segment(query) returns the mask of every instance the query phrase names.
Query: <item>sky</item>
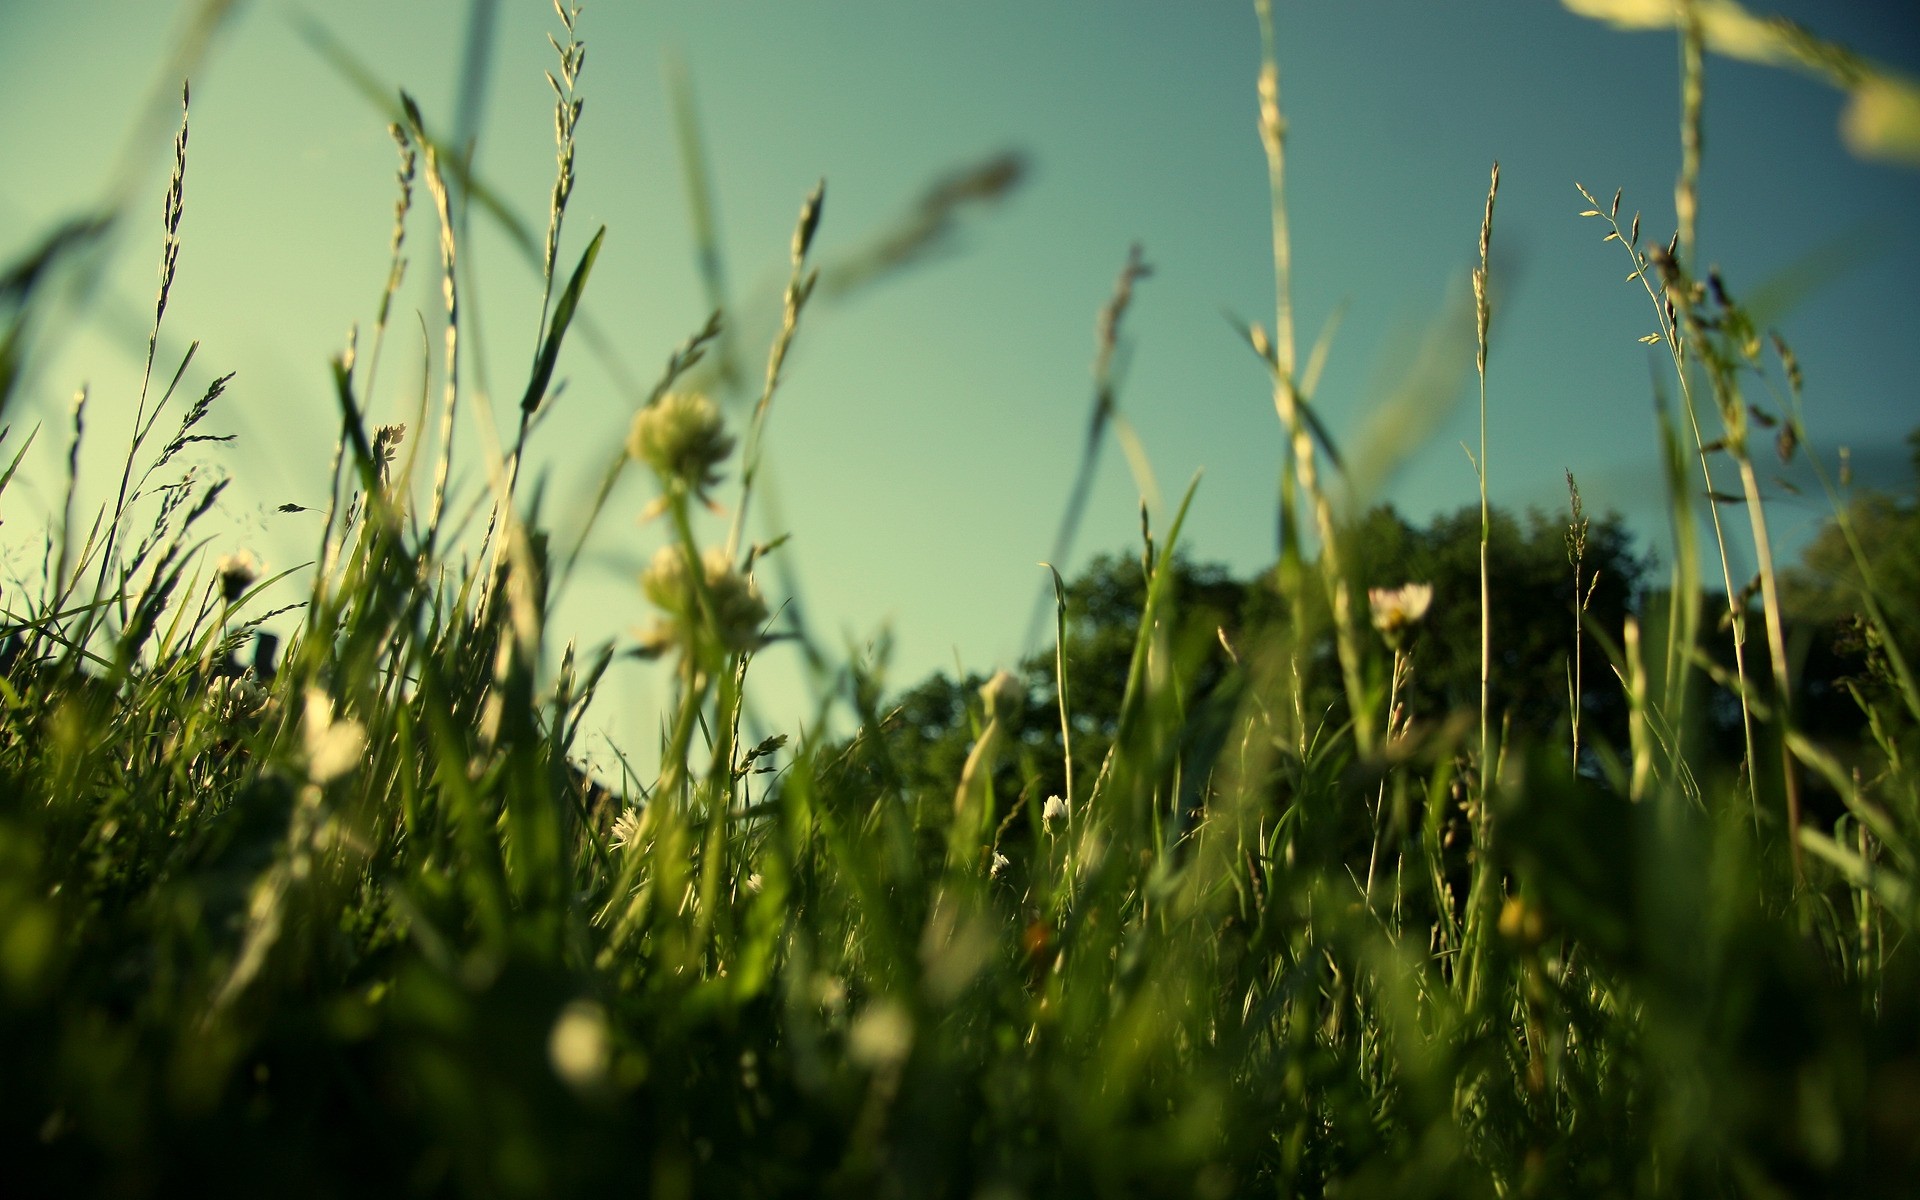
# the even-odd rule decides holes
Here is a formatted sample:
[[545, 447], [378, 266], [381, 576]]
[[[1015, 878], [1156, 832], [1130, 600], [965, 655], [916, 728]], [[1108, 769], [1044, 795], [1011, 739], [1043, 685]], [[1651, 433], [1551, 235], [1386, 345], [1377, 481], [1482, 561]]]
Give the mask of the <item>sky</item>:
[[[780, 534], [812, 628], [832, 647], [892, 642], [889, 680], [902, 687], [935, 670], [989, 670], [1018, 658], [1087, 427], [1096, 318], [1134, 242], [1152, 268], [1126, 317], [1118, 403], [1152, 464], [1157, 529], [1196, 473], [1200, 479], [1184, 540], [1193, 556], [1251, 574], [1275, 557], [1275, 481], [1284, 445], [1266, 377], [1228, 318], [1273, 323], [1274, 285], [1265, 163], [1255, 123], [1259, 41], [1251, 4], [1221, 0], [832, 0], [600, 0], [582, 9], [585, 102], [562, 263], [607, 226], [584, 306], [622, 365], [614, 370], [575, 339], [559, 364], [566, 383], [529, 456], [563, 527], [632, 419], [618, 370], [645, 384], [706, 315], [666, 79], [679, 62], [695, 98], [741, 363], [759, 373], [797, 211], [817, 179], [828, 183], [817, 253], [830, 266], [894, 224], [934, 180], [1009, 150], [1029, 168], [1005, 202], [972, 212], [939, 256], [808, 309], [769, 421], [769, 492], [755, 503], [757, 535]], [[1489, 488], [1496, 506], [1560, 512], [1571, 469], [1592, 512], [1620, 511], [1657, 551], [1666, 541], [1653, 406], [1652, 310], [1574, 184], [1642, 213], [1648, 241], [1671, 234], [1679, 100], [1673, 36], [1619, 33], [1543, 0], [1275, 0], [1301, 344], [1342, 313], [1315, 404], [1348, 456], [1415, 439], [1366, 494], [1420, 520], [1476, 502], [1477, 403], [1466, 371], [1407, 410], [1387, 403], [1422, 337], [1466, 296], [1491, 163], [1500, 162], [1488, 423]], [[312, 560], [318, 520], [277, 506], [323, 503], [335, 419], [326, 362], [372, 317], [385, 275], [395, 187], [386, 120], [300, 33], [300, 14], [324, 27], [388, 89], [407, 87], [434, 128], [454, 126], [469, 3], [252, 3], [237, 7], [194, 70], [183, 254], [158, 358], [168, 365], [199, 340], [185, 391], [236, 372], [210, 427], [239, 439], [202, 457], [231, 476], [210, 553], [246, 547], [277, 569]], [[133, 205], [101, 283], [37, 356], [12, 423], [46, 427], [0, 510], [8, 576], [30, 576], [60, 493], [72, 397], [91, 393], [81, 498], [97, 505], [113, 483], [144, 355], [178, 85], [170, 58], [198, 5], [110, 0], [54, 6], [0, 0], [0, 260], [12, 261], [65, 216], [121, 194]], [[1905, 486], [1920, 370], [1920, 171], [1852, 158], [1836, 131], [1843, 97], [1800, 75], [1714, 58], [1708, 68], [1700, 253], [1742, 295], [1808, 261], [1826, 270], [1777, 322], [1804, 365], [1815, 452], [1849, 447], [1860, 483]], [[543, 227], [553, 175], [551, 7], [543, 0], [500, 0], [484, 82], [475, 169], [532, 227]], [[473, 216], [468, 381], [507, 423], [534, 349], [539, 282], [482, 216]], [[553, 622], [556, 640], [628, 642], [647, 616], [634, 579], [664, 534], [636, 520], [650, 493], [637, 474], [617, 493]], [[423, 196], [409, 227], [410, 269], [369, 417], [404, 420], [418, 398], [423, 323], [438, 355], [439, 307], [431, 216]], [[1920, 75], [1920, 18], [1907, 0], [1755, 0], [1893, 68]], [[1067, 575], [1096, 553], [1137, 551], [1141, 492], [1122, 455], [1108, 446]], [[608, 684], [601, 731], [629, 750], [652, 741], [665, 684], [660, 667], [623, 663]], [[789, 730], [808, 709], [794, 655], [774, 648], [756, 665], [762, 721]], [[1818, 526], [1825, 502], [1769, 484], [1789, 551]], [[484, 478], [470, 456], [459, 478], [473, 496]]]

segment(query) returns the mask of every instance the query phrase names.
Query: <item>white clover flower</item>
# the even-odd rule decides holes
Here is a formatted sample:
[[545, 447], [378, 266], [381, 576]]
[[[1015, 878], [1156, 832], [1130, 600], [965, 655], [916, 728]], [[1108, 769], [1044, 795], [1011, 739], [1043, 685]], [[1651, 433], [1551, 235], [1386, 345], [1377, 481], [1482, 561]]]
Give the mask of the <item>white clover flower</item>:
[[715, 404], [701, 392], [668, 392], [636, 414], [627, 442], [628, 455], [650, 466], [665, 487], [683, 489], [705, 502], [704, 490], [721, 482], [716, 467], [728, 457], [735, 445]]
[[1408, 583], [1396, 588], [1372, 588], [1367, 592], [1374, 626], [1392, 643], [1396, 644], [1404, 633], [1423, 619], [1429, 610], [1433, 596], [1433, 587], [1426, 583]]
[[265, 709], [270, 697], [249, 673], [236, 676], [219, 676], [207, 683], [207, 696], [215, 711], [227, 719], [239, 719], [253, 716]]
[[1068, 808], [1065, 800], [1057, 795], [1049, 795], [1043, 806], [1042, 813], [1043, 822], [1050, 829], [1057, 822], [1068, 817]]
[[[736, 569], [723, 548], [712, 547], [703, 553], [701, 567], [706, 594], [712, 606], [716, 634], [727, 650], [740, 653], [756, 649], [763, 643], [762, 630], [769, 612], [753, 580]], [[684, 548], [675, 542], [660, 548], [640, 580], [644, 595], [668, 615], [668, 621], [654, 626], [642, 635], [643, 648], [657, 653], [675, 641], [689, 620], [699, 615], [700, 602], [692, 581]]]

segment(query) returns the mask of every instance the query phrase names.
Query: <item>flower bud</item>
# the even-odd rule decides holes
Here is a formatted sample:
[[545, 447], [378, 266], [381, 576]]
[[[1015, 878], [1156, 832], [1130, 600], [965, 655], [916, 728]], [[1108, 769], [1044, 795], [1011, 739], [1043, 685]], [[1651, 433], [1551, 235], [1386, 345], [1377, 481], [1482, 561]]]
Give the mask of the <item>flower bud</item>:
[[979, 693], [989, 719], [1011, 724], [1017, 720], [1026, 698], [1026, 689], [1018, 677], [1006, 670], [1000, 669], [981, 687]]

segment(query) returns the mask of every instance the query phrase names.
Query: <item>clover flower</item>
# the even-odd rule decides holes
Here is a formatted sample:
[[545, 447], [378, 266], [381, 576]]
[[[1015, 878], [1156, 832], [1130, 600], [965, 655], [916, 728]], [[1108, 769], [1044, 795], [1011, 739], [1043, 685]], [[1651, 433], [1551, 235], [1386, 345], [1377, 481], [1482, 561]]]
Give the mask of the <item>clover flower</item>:
[[716, 468], [731, 454], [735, 440], [725, 432], [724, 420], [712, 400], [700, 392], [667, 392], [635, 415], [626, 444], [629, 456], [650, 466], [667, 489], [681, 489], [707, 504], [705, 490], [721, 482]]
[[[703, 553], [701, 565], [705, 595], [711, 606], [715, 633], [723, 646], [731, 652], [742, 653], [756, 649], [763, 643], [762, 629], [768, 617], [768, 610], [753, 581], [735, 568], [724, 549], [714, 547]], [[682, 636], [702, 610], [683, 547], [671, 542], [658, 551], [640, 580], [644, 595], [666, 614], [666, 620], [657, 622], [642, 635], [642, 653], [658, 654]]]

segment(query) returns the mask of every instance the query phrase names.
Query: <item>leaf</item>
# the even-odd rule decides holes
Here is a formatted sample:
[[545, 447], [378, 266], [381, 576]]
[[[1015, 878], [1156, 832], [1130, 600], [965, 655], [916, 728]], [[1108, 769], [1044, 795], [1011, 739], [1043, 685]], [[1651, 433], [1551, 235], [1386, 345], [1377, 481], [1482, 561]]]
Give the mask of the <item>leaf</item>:
[[551, 381], [561, 346], [602, 243], [606, 229], [603, 224], [589, 244], [556, 306], [546, 339], [536, 359], [533, 372], [521, 404], [522, 411], [531, 414], [537, 410]]
[[6, 487], [13, 477], [26, 453], [37, 437], [39, 429], [37, 425], [27, 436], [16, 454], [3, 473], [0, 473], [0, 492], [4, 492]]

